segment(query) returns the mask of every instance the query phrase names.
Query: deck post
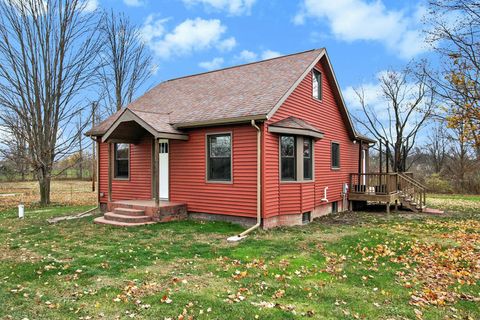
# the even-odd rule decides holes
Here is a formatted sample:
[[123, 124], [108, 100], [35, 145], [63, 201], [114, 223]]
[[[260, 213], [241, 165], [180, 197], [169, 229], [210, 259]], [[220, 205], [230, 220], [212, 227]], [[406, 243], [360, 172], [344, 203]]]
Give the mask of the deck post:
[[387, 202], [386, 207], [387, 214], [390, 214], [390, 207], [391, 203], [389, 202]]
[[399, 211], [398, 210], [398, 200], [395, 200], [395, 212]]
[[159, 142], [157, 138], [154, 138], [153, 159], [154, 157], [153, 166], [154, 170], [153, 171], [153, 175], [152, 179], [154, 183], [153, 184], [153, 193], [156, 207], [157, 206], [159, 205], [159, 152]]
[[113, 154], [112, 150], [113, 146], [111, 142], [109, 142], [108, 145], [108, 201], [111, 202], [112, 200], [112, 184], [113, 168], [112, 163], [113, 165]]

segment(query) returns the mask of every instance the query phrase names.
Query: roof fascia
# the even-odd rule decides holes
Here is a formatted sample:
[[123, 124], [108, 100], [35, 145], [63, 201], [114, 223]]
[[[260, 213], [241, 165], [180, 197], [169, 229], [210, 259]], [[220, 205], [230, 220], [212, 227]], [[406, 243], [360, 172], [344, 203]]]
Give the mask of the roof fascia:
[[327, 64], [328, 68], [328, 72], [329, 71], [331, 75], [331, 79], [333, 80], [334, 88], [334, 94], [336, 97], [340, 105], [340, 110], [346, 120], [347, 128], [349, 132], [351, 139], [354, 140], [358, 137], [357, 136], [354, 129], [353, 122], [352, 122], [347, 108], [341, 91], [335, 74], [334, 70], [327, 53], [325, 52], [325, 60]]
[[326, 53], [325, 47], [324, 49], [323, 47], [318, 55], [302, 74], [288, 90], [280, 99], [270, 111], [267, 115], [267, 119], [270, 119], [276, 112], [291, 94], [298, 86], [305, 77], [310, 71]]

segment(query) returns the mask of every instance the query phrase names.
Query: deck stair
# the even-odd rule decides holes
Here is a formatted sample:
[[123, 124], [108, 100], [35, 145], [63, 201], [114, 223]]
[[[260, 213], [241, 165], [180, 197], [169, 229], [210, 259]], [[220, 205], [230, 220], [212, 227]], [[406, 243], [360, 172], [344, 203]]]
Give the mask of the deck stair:
[[422, 212], [426, 207], [426, 187], [409, 175], [404, 173], [397, 173], [397, 183], [399, 195], [399, 199], [402, 206], [414, 212]]
[[145, 225], [155, 223], [151, 216], [146, 215], [144, 210], [120, 207], [116, 207], [118, 208], [114, 208], [113, 212], [106, 212], [103, 217], [99, 217], [94, 220], [94, 222], [100, 224], [104, 224], [116, 226], [134, 226]]

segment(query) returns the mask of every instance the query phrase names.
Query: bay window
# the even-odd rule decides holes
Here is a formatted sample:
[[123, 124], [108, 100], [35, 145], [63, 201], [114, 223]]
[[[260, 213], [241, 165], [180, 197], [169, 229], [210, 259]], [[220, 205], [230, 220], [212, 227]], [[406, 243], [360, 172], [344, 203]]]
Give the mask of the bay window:
[[309, 181], [313, 180], [313, 140], [308, 137], [289, 135], [280, 135], [280, 177], [281, 181]]

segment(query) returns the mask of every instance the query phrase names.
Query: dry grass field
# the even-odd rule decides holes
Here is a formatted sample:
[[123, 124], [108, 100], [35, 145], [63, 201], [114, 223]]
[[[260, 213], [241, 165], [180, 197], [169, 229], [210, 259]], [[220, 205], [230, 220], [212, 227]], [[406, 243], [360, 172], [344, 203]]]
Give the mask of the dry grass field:
[[[58, 204], [71, 206], [88, 205], [94, 205], [96, 202], [96, 192], [91, 191], [91, 181], [60, 180], [62, 181], [53, 181], [51, 187], [51, 200], [53, 204]], [[0, 183], [0, 211], [15, 207], [20, 203], [24, 204], [28, 207], [35, 207], [39, 200], [39, 191], [37, 182], [31, 181], [27, 182], [4, 182]]]

